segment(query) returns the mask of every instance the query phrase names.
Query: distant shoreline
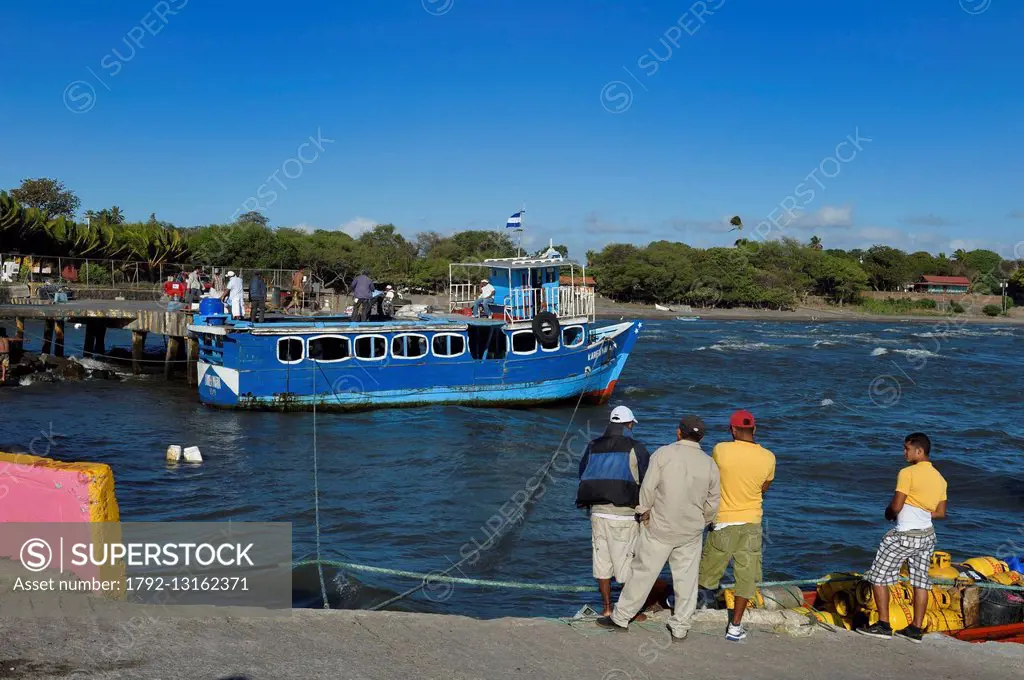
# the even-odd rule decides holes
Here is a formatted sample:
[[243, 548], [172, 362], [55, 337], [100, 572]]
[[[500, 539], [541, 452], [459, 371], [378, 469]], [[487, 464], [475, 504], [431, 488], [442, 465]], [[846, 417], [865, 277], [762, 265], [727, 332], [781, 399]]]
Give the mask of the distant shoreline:
[[[671, 311], [659, 311], [651, 305], [615, 302], [599, 296], [596, 302], [596, 317], [602, 320], [634, 319], [657, 320], [661, 319], [670, 320], [680, 316], [697, 316], [704, 320], [741, 321], [802, 322], [818, 323], [831, 322], [927, 323], [949, 325], [971, 324], [994, 325], [1024, 325], [1024, 315], [1014, 309], [1009, 316], [992, 317], [966, 314], [955, 315], [933, 314], [874, 314], [855, 311], [850, 308], [831, 307], [827, 308], [802, 306], [793, 311], [770, 310], [749, 308], [707, 309], [694, 308], [688, 312], [675, 309]], [[408, 299], [413, 303], [437, 305], [442, 296], [409, 295]], [[443, 305], [448, 303], [445, 297]]]
[[599, 300], [597, 304], [597, 317], [601, 319], [636, 318], [651, 320], [664, 319], [674, 319], [679, 316], [699, 316], [702, 320], [747, 321], [837, 322], [927, 323], [949, 325], [972, 324], [997, 325], [1024, 325], [1024, 316], [1006, 316], [992, 317], [977, 315], [910, 314], [904, 315], [873, 314], [841, 309], [826, 309], [810, 307], [799, 307], [793, 311], [767, 310], [747, 308], [717, 309], [704, 309], [694, 308], [691, 312], [657, 310], [650, 306]]

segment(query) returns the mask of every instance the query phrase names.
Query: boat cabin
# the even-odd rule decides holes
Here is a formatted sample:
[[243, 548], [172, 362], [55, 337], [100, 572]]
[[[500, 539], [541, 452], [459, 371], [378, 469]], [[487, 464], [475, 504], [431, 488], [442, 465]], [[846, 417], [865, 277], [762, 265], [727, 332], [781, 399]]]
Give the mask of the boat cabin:
[[480, 298], [483, 278], [496, 290], [488, 305], [491, 319], [501, 320], [510, 325], [531, 322], [540, 312], [552, 312], [563, 324], [568, 321], [585, 322], [595, 320], [595, 292], [585, 276], [585, 266], [565, 259], [556, 250], [550, 249], [541, 257], [494, 258], [472, 263], [454, 263], [450, 265], [449, 309], [451, 313], [472, 316], [473, 305]]

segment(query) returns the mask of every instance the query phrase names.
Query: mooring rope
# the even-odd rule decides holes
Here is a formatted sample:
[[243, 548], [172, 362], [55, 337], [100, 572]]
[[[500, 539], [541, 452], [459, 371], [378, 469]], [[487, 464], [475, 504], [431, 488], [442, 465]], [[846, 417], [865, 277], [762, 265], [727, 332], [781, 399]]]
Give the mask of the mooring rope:
[[[459, 584], [496, 589], [501, 588], [575, 593], [584, 592], [598, 592], [597, 585], [539, 583], [522, 581], [479, 579], [464, 577], [457, 577], [434, 573], [428, 574], [413, 571], [389, 568], [335, 560], [301, 560], [293, 563], [293, 568], [317, 565], [324, 565], [341, 569], [392, 576], [431, 582]], [[763, 588], [771, 587], [820, 585], [826, 583], [839, 583], [863, 580], [862, 576], [854, 574], [846, 577], [838, 578], [821, 577], [817, 578], [764, 581], [758, 582], [757, 586]], [[932, 579], [933, 585], [966, 585], [987, 589], [1014, 591], [1024, 592], [1024, 585], [1006, 585], [990, 582], [977, 582], [969, 583], [943, 579]], [[720, 584], [721, 589], [733, 589], [736, 584]], [[908, 577], [901, 577], [902, 581], [909, 582]]]
[[[316, 560], [322, 599], [324, 609], [330, 609], [323, 571], [323, 563], [321, 559], [321, 532], [319, 502], [318, 464], [316, 406], [316, 401], [314, 397], [312, 408], [313, 432], [313, 460], [314, 494], [315, 539], [316, 549]], [[313, 377], [313, 393], [315, 397], [316, 372], [314, 366]]]

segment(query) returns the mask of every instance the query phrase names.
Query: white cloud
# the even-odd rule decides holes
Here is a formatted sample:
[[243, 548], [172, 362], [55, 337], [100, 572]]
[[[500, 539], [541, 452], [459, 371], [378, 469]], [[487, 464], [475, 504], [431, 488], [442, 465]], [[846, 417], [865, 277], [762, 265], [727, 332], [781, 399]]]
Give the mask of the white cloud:
[[[833, 206], [825, 205], [817, 211], [799, 216], [788, 226], [798, 229], [810, 230], [832, 228], [847, 228], [853, 225], [853, 206]], [[784, 224], [784, 220], [779, 222]]]
[[363, 233], [372, 229], [380, 222], [372, 219], [358, 216], [341, 225], [336, 229], [348, 234], [354, 238], [358, 238]]

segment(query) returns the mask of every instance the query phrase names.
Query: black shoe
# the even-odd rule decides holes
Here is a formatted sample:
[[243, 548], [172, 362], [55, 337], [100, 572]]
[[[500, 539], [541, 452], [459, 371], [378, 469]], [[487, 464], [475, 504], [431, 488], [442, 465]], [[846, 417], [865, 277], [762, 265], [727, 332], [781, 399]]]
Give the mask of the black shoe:
[[595, 623], [600, 627], [615, 630], [621, 632], [628, 632], [628, 629], [615, 623], [610, 617], [603, 617], [596, 619]]
[[924, 632], [925, 631], [911, 624], [900, 630], [895, 631], [895, 635], [899, 636], [911, 642], [921, 644]]
[[880, 621], [867, 627], [857, 629], [857, 632], [864, 635], [881, 639], [891, 639], [893, 634], [891, 626], [887, 623]]

